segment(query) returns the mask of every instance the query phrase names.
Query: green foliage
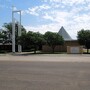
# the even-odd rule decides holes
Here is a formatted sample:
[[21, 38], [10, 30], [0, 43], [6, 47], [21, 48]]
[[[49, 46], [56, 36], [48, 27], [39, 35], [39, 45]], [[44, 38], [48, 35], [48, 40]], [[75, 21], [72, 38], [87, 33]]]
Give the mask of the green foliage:
[[34, 49], [34, 53], [37, 53], [35, 52], [39, 49], [40, 45], [42, 48], [42, 44], [43, 45], [45, 41], [43, 37], [43, 35], [38, 32], [32, 32], [30, 31], [28, 32], [24, 34], [23, 33], [21, 37], [19, 37], [20, 44], [24, 47], [27, 47], [31, 49]]
[[87, 52], [88, 54], [88, 49], [90, 49], [90, 30], [86, 30], [82, 29], [82, 30], [78, 32], [78, 37], [77, 35], [78, 40], [81, 45], [85, 45], [86, 49], [87, 47]]
[[63, 45], [64, 44], [64, 40], [62, 36], [61, 36], [57, 33], [50, 32], [46, 32], [44, 36], [45, 39], [47, 44], [52, 48], [53, 52], [54, 52], [55, 47], [58, 45]]
[[86, 30], [82, 29], [82, 30], [78, 32], [78, 37], [77, 35], [78, 40], [81, 45], [85, 45], [85, 41], [89, 40], [90, 38], [90, 30]]
[[3, 36], [1, 32], [0, 31], [0, 40]]
[[[24, 48], [33, 49], [35, 54], [36, 52], [40, 47], [41, 49], [43, 44], [48, 44], [53, 50], [54, 53], [54, 47], [55, 49], [56, 45], [63, 45], [64, 43], [64, 39], [59, 34], [51, 32], [46, 32], [45, 35], [43, 35], [38, 32], [30, 32], [32, 31], [26, 32], [26, 31], [24, 27], [22, 25], [21, 28], [22, 33], [20, 37], [18, 37], [18, 25], [19, 24], [15, 23], [15, 36], [16, 44], [21, 44]], [[6, 29], [1, 32], [3, 33], [0, 33], [0, 38], [2, 38], [3, 43], [12, 43], [11, 39], [12, 41], [12, 23], [4, 23], [3, 27]]]
[[[12, 23], [4, 23], [3, 27], [7, 29], [6, 30], [10, 33], [12, 33]], [[17, 35], [18, 27], [18, 23], [15, 23], [15, 31]], [[26, 33], [26, 29], [21, 25], [21, 29], [22, 33]]]
[[[6, 29], [2, 31], [3, 35], [3, 43], [12, 43], [11, 39], [12, 41], [12, 36], [11, 38], [12, 34], [12, 23], [4, 23], [3, 27]], [[15, 35], [16, 39], [14, 40], [16, 40], [16, 44], [18, 44], [18, 23], [15, 23]], [[26, 32], [25, 28], [21, 25], [21, 31], [22, 33], [26, 33]]]
[[1, 32], [0, 33], [0, 42], [1, 44], [3, 40], [3, 36]]

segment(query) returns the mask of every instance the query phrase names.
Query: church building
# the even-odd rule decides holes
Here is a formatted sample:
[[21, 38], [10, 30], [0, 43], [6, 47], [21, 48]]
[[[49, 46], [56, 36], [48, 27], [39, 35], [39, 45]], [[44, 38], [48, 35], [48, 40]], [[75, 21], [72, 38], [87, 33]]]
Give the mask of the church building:
[[[58, 52], [67, 52], [67, 46], [79, 46], [79, 44], [77, 40], [73, 40], [71, 37], [64, 28], [63, 26], [62, 26], [59, 31], [58, 34], [62, 36], [63, 37], [65, 42], [64, 45], [58, 45], [55, 47], [55, 51]], [[48, 52], [52, 51], [51, 47], [47, 46], [48, 45], [44, 45], [42, 48], [42, 51], [47, 52]]]

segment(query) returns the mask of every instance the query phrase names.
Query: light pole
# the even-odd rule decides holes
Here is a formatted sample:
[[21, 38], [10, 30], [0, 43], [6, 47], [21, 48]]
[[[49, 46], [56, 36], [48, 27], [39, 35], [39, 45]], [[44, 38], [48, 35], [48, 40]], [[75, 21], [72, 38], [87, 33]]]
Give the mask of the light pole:
[[[19, 11], [20, 15], [20, 23], [18, 23], [18, 36], [21, 36], [21, 10], [12, 10], [12, 52], [15, 53], [15, 24], [14, 13], [18, 13]], [[18, 52], [21, 52], [22, 50], [22, 49], [21, 45], [18, 45]]]

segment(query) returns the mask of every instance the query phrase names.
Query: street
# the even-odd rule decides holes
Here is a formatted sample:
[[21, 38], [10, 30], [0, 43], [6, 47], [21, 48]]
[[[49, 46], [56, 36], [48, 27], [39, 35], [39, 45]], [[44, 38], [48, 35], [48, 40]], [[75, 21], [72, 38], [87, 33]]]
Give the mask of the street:
[[[14, 61], [16, 60], [9, 61], [5, 61], [1, 60], [0, 63], [0, 90], [90, 90], [90, 62], [62, 62], [44, 61]], [[33, 55], [32, 57], [34, 57]], [[73, 56], [72, 58], [74, 58]], [[81, 57], [80, 59], [82, 59]], [[68, 58], [69, 60], [69, 57]]]

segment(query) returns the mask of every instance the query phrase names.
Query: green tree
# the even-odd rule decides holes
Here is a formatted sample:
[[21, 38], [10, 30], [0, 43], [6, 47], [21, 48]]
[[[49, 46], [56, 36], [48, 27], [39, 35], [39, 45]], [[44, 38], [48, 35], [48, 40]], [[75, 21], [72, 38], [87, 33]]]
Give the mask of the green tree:
[[82, 29], [82, 30], [78, 32], [77, 37], [78, 40], [80, 44], [85, 46], [87, 49], [87, 54], [89, 52], [90, 46], [90, 30], [86, 30]]
[[3, 41], [3, 35], [1, 31], [0, 33], [0, 43], [4, 42]]
[[[4, 36], [4, 43], [9, 43], [10, 42], [11, 44], [12, 40], [11, 42], [12, 38], [12, 23], [4, 23], [3, 27], [6, 29], [2, 31], [2, 32]], [[18, 41], [18, 23], [15, 23], [15, 34], [16, 40], [15, 38], [16, 41], [16, 45]], [[26, 33], [26, 29], [21, 25], [21, 31], [22, 33]]]
[[[5, 30], [12, 34], [12, 23], [11, 22], [9, 23], [4, 23], [3, 27], [7, 29]], [[17, 35], [18, 29], [18, 23], [16, 21], [15, 26], [15, 31]], [[22, 26], [24, 25], [21, 25], [21, 29], [22, 33], [26, 33], [26, 29]]]
[[45, 41], [43, 37], [43, 35], [38, 32], [32, 32], [30, 31], [25, 34], [22, 34], [21, 38], [20, 36], [19, 39], [20, 43], [23, 47], [27, 47], [34, 50], [34, 52], [35, 54], [38, 49], [39, 49], [40, 45], [42, 48], [42, 44], [43, 45]]
[[46, 32], [44, 36], [45, 39], [47, 44], [52, 48], [53, 54], [54, 52], [54, 50], [57, 45], [63, 45], [64, 44], [64, 40], [62, 36], [61, 36], [57, 33], [50, 32]]
[[27, 35], [27, 33], [23, 33], [19, 38], [18, 36], [18, 43], [22, 45], [24, 49], [26, 47], [27, 48], [28, 47], [30, 43], [26, 43], [29, 41]]
[[42, 47], [42, 46], [45, 42], [44, 37], [43, 39], [43, 35], [38, 32], [34, 32], [32, 37], [32, 41], [34, 42], [32, 42], [34, 49], [34, 53], [36, 53], [36, 51], [40, 48], [38, 47]]

